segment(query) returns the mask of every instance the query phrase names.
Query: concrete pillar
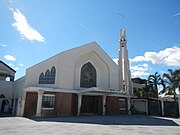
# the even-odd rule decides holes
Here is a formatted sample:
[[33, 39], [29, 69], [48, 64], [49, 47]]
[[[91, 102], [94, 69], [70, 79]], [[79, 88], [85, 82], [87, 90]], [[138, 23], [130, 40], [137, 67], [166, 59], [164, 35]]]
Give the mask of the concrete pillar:
[[131, 111], [129, 111], [131, 106], [130, 99], [130, 97], [128, 97], [127, 100], [127, 104], [128, 114], [131, 114]]
[[102, 114], [105, 115], [106, 111], [106, 96], [104, 94], [102, 97]]
[[78, 107], [77, 116], [79, 116], [81, 111], [82, 98], [82, 94], [78, 94]]
[[128, 84], [128, 80], [127, 67], [127, 58], [126, 49], [124, 46], [124, 78], [125, 90], [126, 94], [130, 94], [128, 93], [129, 89]]
[[146, 100], [145, 103], [146, 111], [146, 115], [148, 115], [148, 100]]
[[0, 112], [1, 112], [2, 100], [4, 99], [0, 98]]
[[163, 100], [159, 100], [161, 101], [161, 104], [162, 116], [164, 116], [164, 101]]
[[180, 98], [178, 98], [178, 103], [179, 107], [178, 105], [179, 109], [179, 118], [180, 116]]
[[39, 90], [38, 93], [38, 98], [36, 112], [36, 117], [40, 117], [41, 116], [42, 104], [42, 99], [44, 91], [43, 90]]
[[119, 77], [118, 75], [119, 79], [119, 90], [123, 90], [123, 73], [122, 60], [122, 47], [120, 44], [119, 57], [118, 64], [119, 68], [118, 73], [119, 71]]
[[14, 95], [13, 102], [13, 106], [12, 111], [12, 115], [15, 115], [15, 109], [16, 99]]
[[19, 106], [17, 111], [19, 112], [19, 108], [20, 110], [20, 114], [18, 112], [17, 115], [19, 115], [22, 117], [24, 114], [25, 103], [26, 97], [26, 91], [24, 91], [23, 95], [21, 99], [21, 100], [18, 101], [18, 106]]

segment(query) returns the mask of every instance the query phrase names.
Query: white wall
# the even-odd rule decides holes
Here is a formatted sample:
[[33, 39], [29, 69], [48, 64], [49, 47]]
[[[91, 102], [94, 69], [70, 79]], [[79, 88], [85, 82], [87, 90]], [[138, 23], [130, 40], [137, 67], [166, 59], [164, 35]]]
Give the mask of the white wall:
[[110, 87], [110, 82], [109, 78], [110, 74], [108, 67], [104, 61], [93, 51], [89, 53], [83, 55], [78, 58], [77, 59], [75, 65], [75, 74], [74, 78], [75, 82], [74, 83], [74, 87], [77, 88], [75, 89], [80, 88], [80, 79], [81, 69], [83, 65], [89, 62], [94, 66], [96, 70], [97, 80], [97, 87], [108, 88]]
[[[48, 68], [50, 71], [53, 66], [56, 68], [56, 76], [57, 78], [57, 72], [59, 71], [57, 71], [59, 67], [58, 68], [59, 64], [58, 57], [57, 55], [55, 56], [50, 58], [44, 61], [43, 61], [40, 63], [31, 67], [26, 70], [26, 74], [25, 77], [26, 75], [25, 87], [32, 86], [41, 86], [45, 84], [39, 84], [39, 77], [42, 72], [45, 74], [45, 73]], [[47, 86], [55, 87], [55, 85], [53, 84], [47, 84]], [[58, 79], [54, 79], [56, 80]]]
[[[97, 75], [97, 87], [108, 88], [114, 88], [118, 89], [118, 67], [114, 62], [97, 44], [97, 43], [93, 42], [86, 45], [75, 48], [61, 53], [54, 56], [36, 65], [29, 68], [26, 72], [26, 76], [25, 87], [30, 86], [36, 86], [53, 87], [57, 88], [74, 89], [79, 89], [80, 87], [80, 74], [81, 68], [85, 63], [90, 62], [91, 62], [96, 69]], [[43, 72], [45, 73], [47, 69], [51, 70], [52, 66], [55, 66], [56, 70], [56, 76], [55, 85], [53, 84], [38, 84], [39, 79], [39, 75]]]
[[25, 78], [26, 80], [25, 76], [24, 76], [20, 78], [14, 82], [13, 92], [13, 96], [14, 98], [18, 98], [23, 95], [24, 88], [25, 84]]
[[[13, 82], [9, 81], [0, 81], [0, 95], [3, 94], [4, 94], [4, 95], [9, 102], [9, 104], [10, 106], [12, 102], [11, 101], [13, 94]], [[1, 110], [2, 100], [4, 99], [1, 99], [0, 102], [0, 112]]]

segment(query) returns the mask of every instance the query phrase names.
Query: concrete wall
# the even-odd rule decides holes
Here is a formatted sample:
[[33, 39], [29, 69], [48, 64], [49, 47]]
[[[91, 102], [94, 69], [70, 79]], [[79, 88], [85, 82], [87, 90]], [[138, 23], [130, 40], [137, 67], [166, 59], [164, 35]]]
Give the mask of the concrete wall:
[[[6, 108], [6, 109], [4, 110], [9, 111], [10, 106], [11, 108], [13, 93], [13, 82], [9, 81], [0, 81], [0, 95], [3, 94], [9, 102], [9, 104]], [[5, 99], [0, 99], [0, 113], [1, 111], [2, 101]]]
[[25, 83], [25, 78], [26, 80], [25, 76], [23, 77], [22, 77], [14, 82], [13, 93], [13, 98], [18, 98], [22, 96], [23, 94]]
[[57, 81], [58, 79], [57, 80], [59, 69], [59, 60], [57, 55], [55, 56], [50, 58], [44, 61], [42, 61], [42, 62], [31, 67], [26, 70], [26, 74], [25, 77], [26, 75], [25, 87], [32, 86], [45, 86], [50, 87], [48, 86], [55, 87], [56, 84], [58, 83], [56, 82], [55, 81], [55, 85], [53, 84], [39, 84], [39, 77], [42, 72], [45, 74], [46, 70], [48, 70], [49, 69], [50, 71], [53, 66], [56, 68], [56, 78], [55, 80]]
[[107, 65], [95, 52], [92, 52], [81, 56], [76, 60], [75, 69], [75, 74], [74, 78], [75, 82], [74, 84], [76, 89], [80, 88], [80, 81], [81, 69], [83, 65], [89, 62], [95, 67], [96, 71], [97, 79], [96, 77], [97, 81], [97, 87], [108, 88], [110, 88], [110, 73], [109, 69]]
[[80, 77], [81, 67], [85, 64], [89, 62], [95, 67], [97, 74], [97, 87], [110, 88], [118, 88], [118, 68], [117, 66], [111, 58], [94, 42], [89, 44], [69, 50], [60, 54], [60, 64], [59, 68], [61, 68], [61, 69], [58, 76], [60, 78], [57, 78], [59, 82], [56, 83], [58, 83], [57, 85], [63, 87], [61, 88], [78, 89], [80, 88]]
[[[80, 87], [80, 74], [81, 68], [85, 63], [90, 62], [95, 67], [97, 74], [97, 87], [108, 88], [113, 88], [118, 89], [118, 67], [114, 62], [97, 44], [97, 43], [94, 42], [87, 45], [82, 46], [63, 52], [40, 63], [27, 69], [26, 74], [26, 76], [25, 87], [29, 86], [33, 86], [54, 87], [58, 88], [75, 89], [79, 89]], [[45, 73], [48, 68], [50, 70], [54, 65], [56, 69], [56, 75], [55, 84], [38, 84], [39, 80], [39, 75], [43, 72]]]
[[20, 78], [14, 82], [13, 89], [13, 98], [14, 102], [13, 105], [14, 103], [13, 108], [13, 113], [15, 116], [19, 116], [20, 114], [21, 109], [22, 97], [24, 90], [25, 82], [25, 78], [26, 80], [25, 76], [24, 76]]
[[12, 98], [13, 90], [13, 85], [14, 83], [10, 81], [0, 81], [0, 94], [4, 94], [6, 98], [11, 99]]

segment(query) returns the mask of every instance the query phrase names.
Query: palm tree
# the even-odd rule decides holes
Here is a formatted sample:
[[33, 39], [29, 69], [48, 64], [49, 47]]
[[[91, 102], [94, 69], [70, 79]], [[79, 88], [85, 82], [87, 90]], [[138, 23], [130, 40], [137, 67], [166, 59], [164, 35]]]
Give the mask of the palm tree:
[[167, 94], [172, 95], [174, 95], [175, 102], [177, 100], [176, 95], [176, 89], [180, 91], [180, 69], [177, 69], [173, 71], [172, 69], [168, 69], [169, 73], [170, 74], [164, 73], [163, 76], [166, 80], [166, 82], [168, 85], [167, 90]]
[[156, 97], [157, 99], [158, 95], [158, 85], [162, 85], [164, 89], [164, 86], [165, 88], [164, 82], [160, 75], [159, 75], [157, 71], [154, 75], [149, 75], [147, 82], [147, 84], [149, 88], [152, 95], [152, 97]]
[[[165, 85], [164, 80], [160, 77], [162, 76], [157, 73], [159, 72], [157, 72], [153, 75], [149, 75], [147, 82], [147, 85], [149, 89], [150, 94], [152, 94], [152, 97], [158, 98], [158, 94], [159, 94], [158, 90], [158, 86], [161, 85], [163, 86], [163, 89], [165, 89]], [[159, 100], [157, 100], [158, 110], [159, 115], [161, 111], [160, 104]]]

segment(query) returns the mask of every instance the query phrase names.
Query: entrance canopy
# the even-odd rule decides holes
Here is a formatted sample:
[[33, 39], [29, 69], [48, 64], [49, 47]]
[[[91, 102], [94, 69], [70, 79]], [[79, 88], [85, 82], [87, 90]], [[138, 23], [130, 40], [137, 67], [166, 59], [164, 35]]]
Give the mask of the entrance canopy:
[[121, 90], [116, 89], [104, 88], [93, 87], [89, 88], [72, 89], [65, 89], [59, 88], [43, 87], [27, 87], [23, 90], [25, 90], [25, 92], [36, 92], [41, 91], [56, 92], [72, 93], [76, 94], [91, 95], [102, 95], [111, 96], [126, 97], [131, 97], [131, 95], [129, 95], [125, 94], [125, 92]]

